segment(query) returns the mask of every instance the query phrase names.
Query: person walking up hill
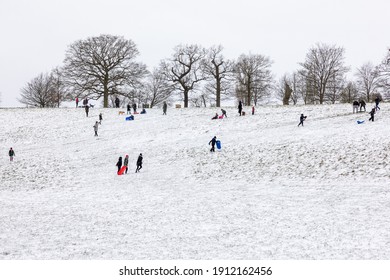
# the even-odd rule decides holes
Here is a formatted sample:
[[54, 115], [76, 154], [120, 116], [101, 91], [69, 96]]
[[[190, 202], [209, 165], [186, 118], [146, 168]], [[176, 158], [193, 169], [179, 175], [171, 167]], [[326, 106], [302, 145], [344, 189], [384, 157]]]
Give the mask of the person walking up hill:
[[97, 120], [93, 127], [94, 129], [95, 135], [93, 136], [98, 136], [98, 129], [99, 123]]
[[370, 114], [369, 112], [370, 116], [369, 121], [375, 122], [374, 121], [374, 117], [376, 109], [377, 108], [373, 108], [370, 112]]
[[215, 146], [217, 139], [215, 135], [209, 142], [209, 146], [211, 144], [212, 146], [210, 150], [210, 152], [215, 152]]
[[117, 173], [118, 171], [118, 174], [122, 166], [122, 157], [119, 157], [118, 161], [116, 165], [118, 169]]
[[239, 115], [241, 116], [242, 114], [242, 101], [239, 101], [238, 110]]
[[15, 156], [15, 153], [12, 147], [11, 147], [9, 151], [10, 162], [11, 161], [13, 161], [13, 157]]
[[123, 166], [126, 166], [125, 174], [127, 174], [128, 170], [128, 163], [129, 157], [130, 156], [126, 155], [123, 163]]
[[142, 170], [142, 163], [143, 157], [141, 152], [139, 156], [140, 157], [138, 157], [136, 165], [137, 165], [136, 172], [135, 170], [136, 173], [140, 171], [141, 168]]
[[222, 113], [222, 117], [223, 116], [227, 118], [226, 110], [222, 109], [221, 108]]
[[375, 110], [380, 110], [379, 103], [381, 100], [379, 97], [380, 96], [377, 96], [374, 101], [375, 101]]
[[166, 115], [167, 109], [167, 105], [166, 101], [164, 101], [163, 108], [163, 115]]
[[303, 127], [303, 124], [304, 120], [308, 117], [306, 116], [305, 115], [304, 117], [303, 112], [300, 117], [300, 121], [298, 125], [298, 128], [301, 124]]

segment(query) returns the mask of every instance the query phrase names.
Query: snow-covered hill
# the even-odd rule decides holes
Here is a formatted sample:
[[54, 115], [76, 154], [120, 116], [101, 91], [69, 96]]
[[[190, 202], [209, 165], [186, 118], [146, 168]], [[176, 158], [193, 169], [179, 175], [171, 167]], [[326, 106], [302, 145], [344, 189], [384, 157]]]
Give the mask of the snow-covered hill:
[[[295, 107], [270, 106], [258, 107], [255, 114], [239, 117], [235, 108], [227, 108], [228, 119], [211, 120], [217, 108], [168, 109], [168, 115], [163, 117], [161, 109], [150, 109], [146, 115], [135, 115], [135, 121], [125, 121], [125, 116], [118, 114], [118, 109], [92, 109], [87, 119], [83, 109], [0, 109], [0, 140], [2, 155], [0, 159], [0, 259], [390, 259], [390, 153], [389, 104], [381, 104], [381, 110], [377, 113], [375, 122], [368, 122], [368, 113], [352, 114], [352, 107], [348, 105], [299, 106]], [[122, 176], [115, 174], [118, 157], [130, 156], [129, 174]], [[214, 135], [222, 141], [222, 149], [210, 154], [208, 143]], [[94, 137], [93, 126], [100, 112], [104, 114], [98, 137]], [[144, 165], [140, 173], [135, 173], [135, 163], [140, 152], [144, 157]], [[297, 127], [301, 112], [308, 116], [304, 127]], [[14, 162], [9, 162], [8, 150], [12, 146], [16, 154]], [[356, 120], [366, 120], [364, 124], [357, 124]]]

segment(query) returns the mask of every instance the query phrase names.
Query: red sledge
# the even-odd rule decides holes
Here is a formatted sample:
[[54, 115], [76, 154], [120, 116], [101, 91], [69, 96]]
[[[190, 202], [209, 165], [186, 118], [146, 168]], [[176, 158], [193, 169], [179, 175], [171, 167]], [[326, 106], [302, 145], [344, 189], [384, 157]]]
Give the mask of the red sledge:
[[121, 169], [116, 173], [119, 175], [123, 175], [126, 169], [126, 166], [122, 166]]

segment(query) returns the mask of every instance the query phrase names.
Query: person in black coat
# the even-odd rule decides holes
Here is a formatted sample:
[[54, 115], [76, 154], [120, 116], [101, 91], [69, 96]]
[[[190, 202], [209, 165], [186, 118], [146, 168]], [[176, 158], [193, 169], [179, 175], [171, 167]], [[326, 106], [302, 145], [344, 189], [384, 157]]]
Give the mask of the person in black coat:
[[366, 104], [364, 100], [362, 100], [364, 99], [360, 100], [359, 105], [360, 103], [360, 110], [361, 112], [363, 107], [365, 113], [366, 109]]
[[137, 106], [134, 102], [132, 105], [134, 113], [136, 113], [137, 109]]
[[377, 108], [373, 108], [370, 112], [370, 114], [369, 112], [370, 116], [369, 121], [375, 122], [374, 121], [374, 117], [376, 109]]
[[308, 117], [306, 116], [305, 116], [302, 114], [301, 113], [300, 119], [300, 123], [298, 124], [298, 128], [301, 124], [303, 127], [303, 124], [304, 120]]
[[356, 113], [354, 112], [358, 113], [359, 103], [356, 99], [354, 102], [353, 100], [353, 113]]
[[222, 117], [223, 116], [227, 118], [226, 110], [222, 109], [221, 108], [222, 113]]
[[127, 106], [127, 114], [131, 114], [131, 109], [130, 102]]
[[166, 101], [164, 101], [163, 106], [163, 115], [166, 115], [167, 109], [167, 105]]
[[210, 139], [209, 146], [211, 143], [212, 147], [212, 149], [211, 147], [210, 152], [215, 152], [215, 146], [217, 139], [215, 135], [211, 140]]
[[118, 161], [116, 165], [118, 168], [118, 172], [119, 172], [122, 166], [122, 157], [119, 157]]
[[116, 108], [119, 108], [120, 106], [120, 101], [118, 97], [116, 97], [115, 102]]
[[238, 110], [239, 115], [241, 116], [242, 112], [242, 101], [239, 101]]
[[12, 150], [12, 146], [9, 151], [10, 162], [11, 161], [13, 161], [13, 157], [15, 156], [15, 153], [13, 149]]
[[375, 110], [380, 110], [379, 104], [380, 100], [381, 99], [377, 96], [374, 101], [375, 101], [376, 107], [375, 105]]
[[137, 165], [136, 172], [135, 170], [136, 173], [139, 172], [142, 167], [142, 163], [143, 157], [141, 152], [139, 156], [140, 157], [138, 157], [136, 165]]

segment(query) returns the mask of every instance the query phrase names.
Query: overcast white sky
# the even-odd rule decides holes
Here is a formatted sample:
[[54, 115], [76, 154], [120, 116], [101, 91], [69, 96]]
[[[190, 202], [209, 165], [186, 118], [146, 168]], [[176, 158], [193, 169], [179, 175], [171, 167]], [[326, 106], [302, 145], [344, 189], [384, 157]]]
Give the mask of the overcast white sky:
[[226, 58], [236, 59], [242, 53], [262, 54], [270, 57], [274, 62], [272, 69], [276, 77], [299, 68], [298, 62], [303, 62], [308, 49], [318, 42], [333, 44], [344, 47], [346, 51], [346, 63], [354, 70], [368, 60], [376, 64], [383, 59], [390, 44], [390, 0], [192, 0], [62, 0], [0, 0], [0, 77], [1, 107], [20, 106], [17, 100], [21, 89], [33, 78], [42, 73], [62, 64], [67, 47], [76, 40], [103, 34], [119, 35], [134, 41], [140, 52], [139, 60], [147, 64], [150, 70], [162, 59], [170, 57], [175, 46], [179, 44], [199, 44], [205, 47], [222, 44]]

